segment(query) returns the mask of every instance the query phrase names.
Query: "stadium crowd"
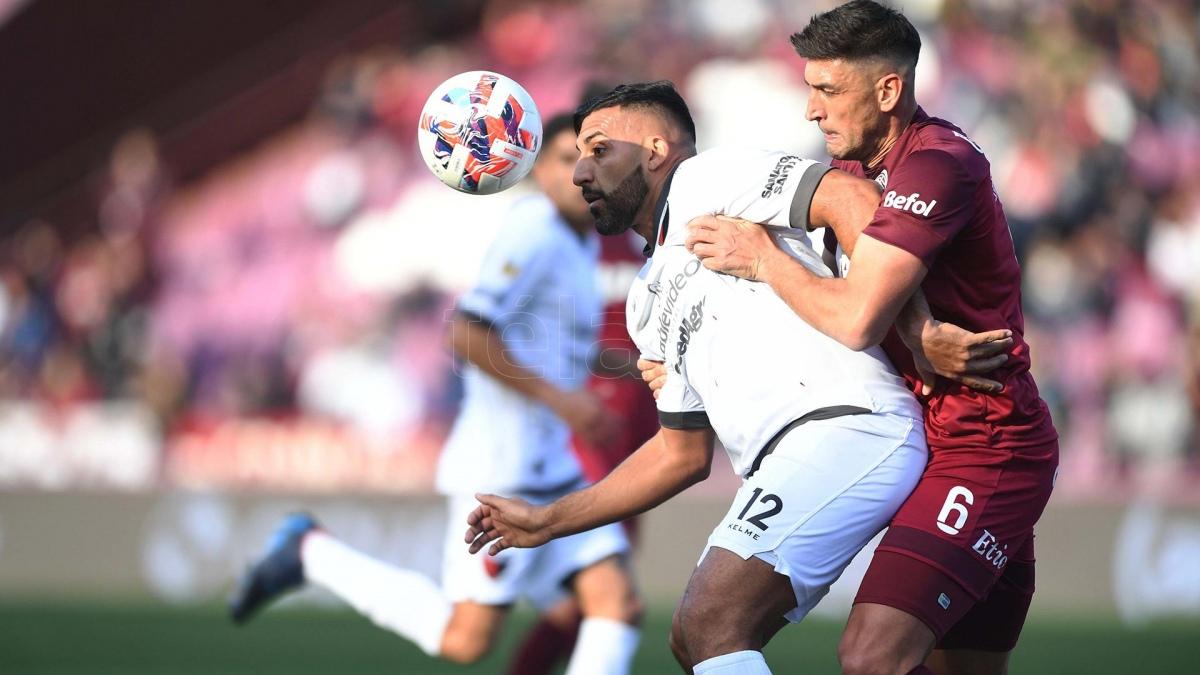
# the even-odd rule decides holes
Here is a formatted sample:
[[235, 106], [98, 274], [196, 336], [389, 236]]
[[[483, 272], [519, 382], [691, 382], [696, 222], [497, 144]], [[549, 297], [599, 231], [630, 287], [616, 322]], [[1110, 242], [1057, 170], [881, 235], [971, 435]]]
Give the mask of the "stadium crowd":
[[[141, 401], [166, 435], [195, 418], [310, 416], [332, 418], [374, 435], [441, 434], [454, 412], [457, 383], [440, 337], [451, 298], [468, 280], [488, 229], [484, 217], [502, 198], [468, 204], [432, 180], [415, 152], [415, 121], [427, 95], [446, 75], [487, 65], [524, 83], [546, 115], [573, 107], [582, 88], [593, 79], [673, 79], [695, 108], [702, 148], [733, 143], [780, 146], [814, 158], [822, 156], [819, 132], [801, 118], [806, 92], [787, 34], [828, 3], [621, 0], [575, 4], [496, 1], [486, 3], [477, 31], [460, 43], [407, 51], [399, 47], [345, 57], [333, 66], [311, 117], [194, 184], [175, 185], [150, 132], [132, 130], [114, 146], [92, 223], [31, 222], [0, 239], [0, 397], [41, 401], [49, 410], [105, 399]], [[922, 75], [927, 112], [956, 120], [988, 154], [1025, 274], [1024, 300], [1036, 375], [1063, 437], [1062, 487], [1075, 494], [1110, 495], [1150, 480], [1186, 491], [1200, 479], [1200, 90], [1200, 10], [1192, 0], [1094, 0], [1050, 1], [924, 0], [900, 3], [923, 32]]]

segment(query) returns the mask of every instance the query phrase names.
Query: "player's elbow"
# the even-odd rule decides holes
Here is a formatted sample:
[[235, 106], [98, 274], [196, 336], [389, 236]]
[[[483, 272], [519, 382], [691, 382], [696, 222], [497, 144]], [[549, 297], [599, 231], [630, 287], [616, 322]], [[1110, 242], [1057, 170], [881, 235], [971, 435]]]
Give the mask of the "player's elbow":
[[486, 333], [490, 328], [482, 319], [461, 313], [455, 313], [451, 319], [449, 327], [444, 336], [444, 346], [456, 357], [463, 360], [470, 361], [470, 356], [474, 345], [477, 350], [482, 349], [481, 343], [486, 341]]
[[881, 343], [886, 335], [886, 327], [868, 317], [858, 317], [857, 319], [849, 323], [836, 338], [841, 344], [854, 351], [863, 351]]
[[691, 452], [682, 461], [682, 470], [688, 486], [704, 481], [709, 477], [711, 470], [711, 453], [705, 453]]
[[667, 460], [670, 464], [668, 474], [674, 476], [677, 489], [682, 490], [706, 479], [709, 475], [711, 468], [711, 454], [694, 451], [694, 449], [685, 447], [679, 447], [670, 452]]

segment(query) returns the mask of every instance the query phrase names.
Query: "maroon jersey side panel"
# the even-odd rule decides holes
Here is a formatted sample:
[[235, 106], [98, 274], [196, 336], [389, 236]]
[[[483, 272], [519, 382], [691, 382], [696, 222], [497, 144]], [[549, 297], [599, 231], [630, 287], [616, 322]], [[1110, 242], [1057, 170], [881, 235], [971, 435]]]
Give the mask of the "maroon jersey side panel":
[[[837, 167], [883, 184], [882, 203], [863, 234], [907, 251], [922, 260], [929, 272], [921, 285], [935, 317], [975, 332], [1007, 328], [1013, 331], [1014, 343], [1007, 363], [992, 376], [1006, 385], [999, 395], [984, 395], [952, 382], [941, 382], [926, 403], [926, 430], [930, 448], [969, 447], [1017, 448], [1043, 446], [1058, 437], [1029, 371], [1030, 360], [1021, 307], [1020, 271], [1004, 212], [992, 184], [989, 163], [979, 148], [955, 126], [920, 112], [878, 168], [866, 173], [858, 162], [834, 162]], [[882, 346], [915, 390], [919, 390], [919, 380], [909, 352], [893, 333]]]

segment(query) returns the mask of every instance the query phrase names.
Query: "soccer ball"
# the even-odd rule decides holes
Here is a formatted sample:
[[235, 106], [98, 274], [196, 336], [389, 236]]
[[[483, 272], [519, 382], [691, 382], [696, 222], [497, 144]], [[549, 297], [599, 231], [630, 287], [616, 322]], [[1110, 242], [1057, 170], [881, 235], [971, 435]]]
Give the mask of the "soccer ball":
[[530, 95], [514, 80], [496, 73], [485, 71], [470, 71], [450, 78], [437, 87], [423, 107], [418, 132], [418, 145], [424, 161], [437, 178], [450, 187], [469, 194], [492, 194], [508, 188], [520, 181], [532, 168], [542, 141], [541, 118]]

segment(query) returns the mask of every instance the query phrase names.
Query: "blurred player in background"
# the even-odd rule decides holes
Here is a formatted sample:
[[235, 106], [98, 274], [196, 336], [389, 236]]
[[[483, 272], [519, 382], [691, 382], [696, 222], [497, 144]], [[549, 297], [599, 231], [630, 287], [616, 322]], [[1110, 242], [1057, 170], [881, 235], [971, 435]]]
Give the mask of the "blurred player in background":
[[[631, 232], [618, 236], [600, 238], [599, 287], [605, 306], [599, 318], [598, 349], [593, 372], [585, 388], [598, 397], [616, 421], [613, 432], [602, 442], [593, 442], [581, 435], [573, 435], [572, 444], [588, 481], [594, 483], [602, 479], [658, 430], [658, 419], [652, 394], [644, 385], [636, 365], [638, 353], [625, 325], [625, 302], [628, 291], [644, 261], [637, 235]], [[570, 655], [582, 615], [572, 598], [544, 612], [515, 652], [508, 671], [509, 675], [549, 675], [556, 664]], [[621, 522], [631, 542], [636, 545], [638, 518], [630, 518]], [[587, 204], [572, 185], [573, 192], [586, 213]]]
[[[812, 89], [806, 117], [819, 125], [836, 168], [876, 181], [884, 191], [882, 202], [862, 227], [836, 231], [843, 279], [824, 279], [812, 274], [777, 247], [765, 229], [745, 221], [705, 218], [693, 224], [688, 246], [712, 269], [767, 282], [801, 317], [831, 337], [858, 349], [881, 343], [915, 392], [925, 390], [926, 428], [931, 458], [922, 480], [894, 518], [864, 578], [838, 652], [846, 673], [1003, 673], [1020, 634], [1034, 589], [1033, 530], [1050, 496], [1058, 466], [1058, 435], [1033, 379], [1021, 305], [1021, 277], [1010, 232], [983, 151], [953, 124], [927, 115], [915, 101], [914, 80], [921, 40], [915, 28], [901, 13], [867, 0], [856, 0], [816, 17], [791, 41], [806, 64], [803, 76]], [[986, 394], [952, 382], [940, 382], [917, 363], [891, 327], [900, 309], [920, 288], [936, 316], [971, 330], [1006, 330], [1013, 340], [1006, 363], [994, 375], [1004, 387]]]
[[459, 663], [473, 663], [490, 652], [512, 604], [523, 597], [543, 612], [573, 594], [583, 618], [567, 671], [571, 675], [627, 673], [636, 650], [641, 607], [625, 561], [629, 543], [618, 524], [545, 546], [497, 557], [468, 555], [461, 543], [461, 525], [475, 505], [474, 494], [480, 490], [515, 495], [543, 503], [587, 484], [569, 444], [571, 432], [599, 444], [616, 424], [599, 400], [585, 389], [600, 303], [596, 285], [597, 242], [590, 217], [570, 179], [577, 155], [571, 117], [563, 115], [546, 122], [543, 148], [532, 174], [542, 193], [516, 202], [486, 256], [478, 283], [458, 301], [450, 332], [451, 349], [465, 362], [463, 405], [440, 459], [436, 485], [448, 498], [448, 525], [441, 586], [424, 576], [366, 556], [330, 536], [308, 515], [290, 515], [269, 544], [267, 555], [248, 572], [230, 605], [234, 621], [244, 621], [266, 602], [309, 581], [330, 590], [380, 626], [412, 641], [428, 654]]
[[[652, 394], [643, 384], [637, 367], [638, 351], [626, 328], [625, 305], [628, 292], [645, 260], [640, 239], [633, 231], [619, 236], [599, 238], [598, 285], [604, 307], [598, 318], [597, 348], [592, 373], [585, 388], [600, 399], [616, 422], [613, 432], [602, 442], [594, 442], [579, 434], [572, 435], [572, 445], [589, 482], [598, 482], [658, 431], [658, 419]], [[569, 656], [575, 641], [581, 616], [574, 599], [568, 599], [544, 612], [515, 651], [508, 670], [508, 675], [549, 675], [557, 664]], [[558, 208], [565, 213], [572, 209], [572, 217], [592, 220], [587, 204], [567, 173], [560, 177], [575, 201], [573, 205], [566, 195]], [[586, 88], [581, 98], [581, 104], [610, 90], [612, 85], [593, 83]], [[636, 545], [637, 518], [629, 518], [622, 523], [631, 542]], [[573, 162], [579, 158], [576, 150]]]

